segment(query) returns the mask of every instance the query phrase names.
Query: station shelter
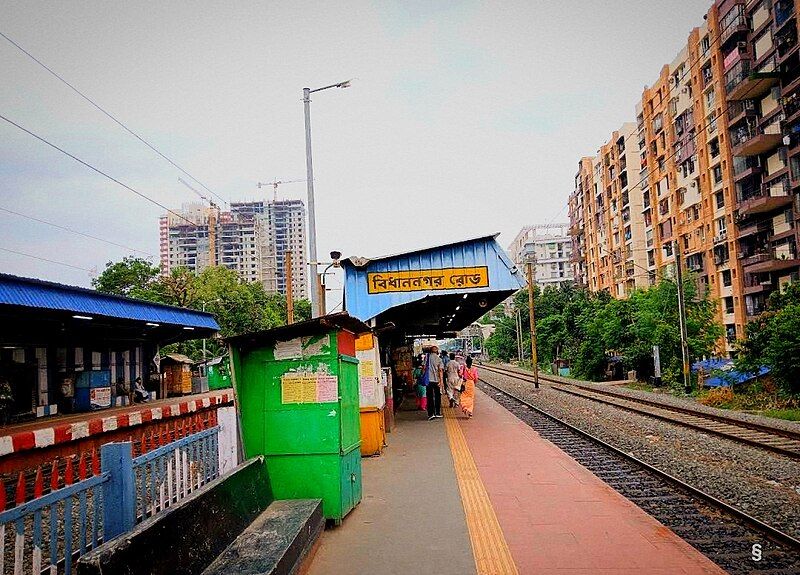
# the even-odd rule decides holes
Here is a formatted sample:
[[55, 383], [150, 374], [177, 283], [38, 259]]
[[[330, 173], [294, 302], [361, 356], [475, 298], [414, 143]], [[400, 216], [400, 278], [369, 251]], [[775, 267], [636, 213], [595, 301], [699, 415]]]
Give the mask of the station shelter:
[[378, 376], [377, 388], [373, 390], [367, 381], [361, 380], [362, 422], [362, 444], [368, 444], [381, 430], [375, 430], [382, 420], [371, 415], [375, 410], [383, 411], [384, 430], [391, 430], [391, 413], [397, 409], [402, 398], [393, 395], [413, 388], [413, 369], [414, 341], [455, 337], [457, 332], [471, 325], [494, 307], [526, 285], [523, 276], [496, 240], [498, 233], [439, 246], [393, 255], [373, 258], [351, 257], [340, 262], [345, 272], [344, 308], [349, 314], [370, 326], [376, 337], [374, 362], [361, 377]]
[[138, 376], [146, 387], [157, 391], [159, 354], [162, 347], [171, 343], [212, 336], [220, 328], [211, 314], [192, 310], [98, 292], [94, 290], [0, 273], [0, 392], [4, 422], [24, 420], [73, 409], [100, 409], [111, 406], [115, 401], [115, 384], [121, 381], [131, 387]]

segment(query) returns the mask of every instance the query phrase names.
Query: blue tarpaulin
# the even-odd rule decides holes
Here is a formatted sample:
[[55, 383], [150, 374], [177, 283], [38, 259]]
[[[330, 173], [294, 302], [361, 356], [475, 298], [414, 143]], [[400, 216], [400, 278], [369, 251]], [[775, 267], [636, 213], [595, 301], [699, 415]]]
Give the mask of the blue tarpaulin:
[[[757, 373], [742, 372], [734, 369], [733, 361], [729, 359], [713, 359], [695, 362], [692, 366], [692, 371], [696, 372], [700, 370], [712, 375], [703, 381], [703, 385], [709, 387], [727, 387], [733, 384], [742, 384], [769, 373], [769, 368], [762, 366]], [[721, 372], [725, 374], [717, 374], [714, 372]]]

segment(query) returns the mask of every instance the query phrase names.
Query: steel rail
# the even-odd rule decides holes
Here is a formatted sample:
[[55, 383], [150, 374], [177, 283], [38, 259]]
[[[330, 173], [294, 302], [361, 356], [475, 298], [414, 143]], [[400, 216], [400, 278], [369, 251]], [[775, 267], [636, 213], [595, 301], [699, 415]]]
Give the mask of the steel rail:
[[[559, 381], [541, 374], [540, 379], [548, 382], [551, 389], [619, 408], [635, 413], [652, 417], [699, 431], [723, 437], [793, 458], [800, 458], [800, 433], [780, 429], [718, 415], [711, 414], [685, 407], [677, 406], [648, 399], [630, 396], [597, 387]], [[493, 366], [481, 366], [488, 371], [530, 382], [533, 379], [526, 374]], [[718, 429], [699, 422], [686, 421], [677, 415], [684, 415], [729, 426], [735, 429]], [[653, 409], [645, 409], [632, 405], [626, 405], [619, 402], [646, 405]], [[753, 432], [761, 433], [770, 437], [748, 437]], [[779, 441], [784, 445], [774, 445], [766, 441]], [[566, 388], [561, 386], [571, 386], [584, 392]], [[618, 400], [614, 401], [599, 396], [607, 396]]]

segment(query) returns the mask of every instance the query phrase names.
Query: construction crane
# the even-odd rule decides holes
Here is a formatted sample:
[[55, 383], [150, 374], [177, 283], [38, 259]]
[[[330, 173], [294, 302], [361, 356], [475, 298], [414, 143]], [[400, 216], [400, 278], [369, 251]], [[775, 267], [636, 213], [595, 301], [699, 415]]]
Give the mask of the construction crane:
[[219, 212], [219, 208], [210, 197], [204, 195], [183, 179], [179, 177], [178, 181], [191, 190], [210, 205], [207, 210], [208, 233], [209, 245], [209, 266], [213, 267], [217, 265], [216, 258], [216, 225]]
[[284, 184], [295, 183], [306, 182], [306, 179], [295, 179], [297, 180], [279, 181], [277, 180], [272, 182], [264, 183], [259, 182], [256, 186], [260, 189], [265, 186], [273, 186], [274, 194], [274, 201], [277, 201], [278, 187], [279, 185]]

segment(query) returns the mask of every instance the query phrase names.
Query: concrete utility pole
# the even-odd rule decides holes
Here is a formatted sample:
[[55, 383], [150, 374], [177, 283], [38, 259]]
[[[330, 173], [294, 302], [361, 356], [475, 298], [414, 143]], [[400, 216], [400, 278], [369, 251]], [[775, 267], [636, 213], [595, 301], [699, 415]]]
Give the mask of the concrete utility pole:
[[533, 262], [530, 258], [527, 263], [528, 298], [530, 323], [532, 363], [534, 378], [534, 385], [537, 390], [539, 387], [537, 342], [535, 318], [534, 307], [533, 269]]
[[685, 300], [683, 288], [683, 276], [681, 255], [679, 241], [675, 240], [674, 245], [676, 272], [676, 276], [678, 291], [678, 306], [680, 330], [682, 358], [682, 367], [684, 387], [686, 394], [691, 391], [689, 364], [689, 356]]
[[304, 88], [303, 93], [306, 148], [308, 209], [309, 231], [309, 249], [311, 289], [312, 317], [324, 316], [325, 310], [320, 307], [319, 281], [317, 270], [318, 263], [317, 254], [314, 190], [311, 137], [310, 104], [310, 94], [331, 88], [346, 88], [350, 86], [350, 80], [316, 89]]
[[292, 251], [288, 251], [284, 253], [284, 263], [286, 286], [287, 316], [287, 324], [291, 324], [294, 323], [294, 313], [293, 290], [292, 263]]

